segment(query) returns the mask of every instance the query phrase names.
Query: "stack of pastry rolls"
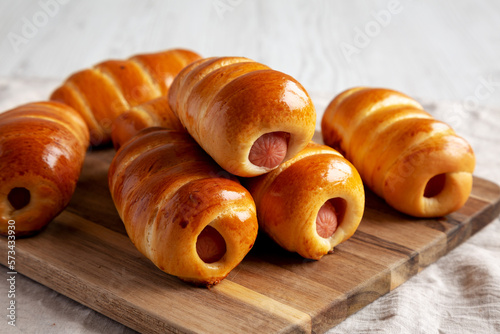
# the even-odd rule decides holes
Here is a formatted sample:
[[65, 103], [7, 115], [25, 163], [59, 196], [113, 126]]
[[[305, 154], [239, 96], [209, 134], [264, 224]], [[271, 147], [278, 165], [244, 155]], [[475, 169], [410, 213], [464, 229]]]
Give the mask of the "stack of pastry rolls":
[[[226, 219], [233, 222], [232, 227], [220, 225], [209, 219], [199, 220], [204, 214], [192, 214], [190, 219], [181, 220], [202, 226], [192, 230], [170, 230], [162, 234], [166, 240], [173, 240], [185, 234], [190, 234], [189, 242], [185, 243], [190, 255], [181, 261], [178, 256], [158, 258], [152, 251], [157, 252], [157, 226], [178, 226], [177, 214], [170, 215], [167, 219], [156, 210], [143, 211], [146, 205], [157, 206], [158, 197], [148, 196], [147, 204], [141, 199], [152, 184], [168, 184], [173, 181], [164, 181], [175, 171], [179, 178], [196, 179], [190, 183], [202, 182], [197, 174], [192, 173], [187, 160], [202, 169], [202, 164], [193, 162], [199, 160], [206, 161], [208, 155], [230, 175], [237, 175], [252, 197], [249, 215], [254, 215], [261, 229], [286, 249], [311, 259], [319, 259], [353, 234], [360, 223], [364, 207], [364, 195], [362, 182], [355, 168], [334, 149], [310, 142], [315, 130], [316, 113], [310, 97], [302, 86], [292, 77], [246, 58], [238, 57], [202, 58], [192, 63], [180, 72], [174, 81], [168, 95], [134, 108], [118, 117], [113, 125], [112, 136], [115, 147], [120, 147], [109, 173], [110, 189], [118, 210], [135, 245], [159, 267], [171, 274], [202, 284], [219, 281], [228, 271], [218, 271], [218, 279], [182, 275], [178, 272], [180, 260], [187, 268], [196, 268], [201, 274], [207, 267], [222, 267], [226, 265], [226, 258], [243, 258], [249, 250], [247, 243], [229, 248], [227, 244], [239, 244], [226, 238], [243, 238], [252, 222], [234, 222], [234, 217]], [[184, 128], [192, 142], [171, 144], [169, 139], [162, 145], [145, 140], [154, 133], [163, 132], [165, 137], [179, 136]], [[242, 208], [241, 203], [223, 201], [213, 193], [203, 192], [196, 195], [208, 202], [214, 196], [218, 199], [217, 210], [228, 211], [227, 206]], [[142, 175], [132, 172], [132, 167], [124, 167], [124, 160], [134, 159], [134, 164], [144, 170], [155, 161], [153, 171]], [[179, 243], [166, 243], [164, 253], [175, 254]], [[229, 180], [218, 186], [221, 193], [230, 184]], [[215, 262], [205, 261], [204, 257], [212, 258], [211, 254], [219, 254]], [[147, 212], [154, 212], [155, 216], [143, 217]], [[208, 227], [213, 233], [199, 233]], [[138, 143], [142, 143], [143, 151], [138, 153]], [[232, 188], [242, 187], [233, 180]], [[116, 184], [129, 184], [129, 188], [120, 187]], [[228, 230], [239, 231], [234, 235], [229, 235]], [[177, 203], [181, 211], [186, 204]], [[160, 148], [166, 153], [154, 154]], [[165, 154], [174, 158], [163, 160]], [[190, 145], [193, 149], [185, 149], [183, 145]], [[194, 139], [200, 148], [195, 150]], [[130, 190], [144, 186], [144, 190]], [[141, 205], [127, 205], [139, 201]], [[199, 206], [200, 213], [207, 207]]]
[[[316, 111], [307, 91], [292, 77], [244, 57], [225, 57], [203, 58], [187, 50], [172, 50], [161, 53], [135, 56], [125, 61], [108, 61], [74, 74], [50, 96], [52, 101], [24, 105], [0, 116], [1, 187], [0, 192], [0, 233], [6, 234], [8, 220], [15, 218], [22, 235], [37, 233], [66, 206], [75, 188], [87, 146], [108, 144], [111, 139], [117, 151], [109, 170], [108, 181], [112, 198], [133, 244], [160, 269], [191, 283], [208, 286], [220, 283], [253, 247], [259, 228], [285, 249], [317, 261], [354, 234], [362, 219], [364, 208], [364, 183], [396, 209], [408, 214], [421, 217], [440, 216], [458, 209], [464, 204], [471, 190], [474, 155], [469, 145], [444, 123], [433, 120], [417, 102], [398, 92], [380, 89], [356, 88], [340, 93], [327, 108], [321, 123], [325, 146], [311, 141], [315, 131]], [[31, 133], [22, 130], [29, 126], [38, 130]], [[4, 163], [17, 167], [7, 172]], [[30, 164], [28, 156], [35, 156], [36, 164]]]

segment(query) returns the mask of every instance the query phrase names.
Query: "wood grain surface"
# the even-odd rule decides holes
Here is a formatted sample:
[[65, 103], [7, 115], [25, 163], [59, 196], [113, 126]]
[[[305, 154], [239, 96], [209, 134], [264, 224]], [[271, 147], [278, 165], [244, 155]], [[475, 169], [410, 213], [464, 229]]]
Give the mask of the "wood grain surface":
[[[125, 58], [137, 53], [179, 47], [190, 48], [206, 56], [239, 55], [249, 57], [294, 76], [311, 94], [318, 111], [318, 119], [334, 95], [351, 86], [364, 85], [394, 88], [428, 103], [428, 110], [437, 118], [448, 123], [472, 144], [478, 161], [475, 174], [500, 184], [500, 161], [498, 151], [500, 128], [500, 77], [499, 56], [500, 0], [479, 1], [467, 0], [423, 1], [399, 0], [402, 8], [380, 32], [348, 60], [342, 53], [342, 42], [354, 45], [359, 32], [375, 21], [374, 14], [387, 9], [392, 0], [310, 1], [293, 0], [253, 1], [220, 0], [202, 1], [149, 0], [145, 1], [123, 0], [54, 1], [50, 0], [5, 0], [0, 2], [0, 47], [2, 58], [0, 65], [0, 110], [4, 111], [23, 103], [44, 99], [70, 74], [108, 58]], [[497, 217], [496, 222], [460, 247], [402, 286], [333, 329], [330, 333], [375, 332], [463, 332], [486, 333], [499, 332], [500, 272], [498, 268], [500, 221]], [[19, 274], [17, 282], [18, 325], [11, 329], [5, 322], [0, 324], [0, 333], [130, 333], [134, 332]], [[24, 26], [34, 22], [34, 16], [44, 12], [42, 4], [57, 2], [62, 5], [33, 34]], [[1, 267], [4, 273], [0, 282], [0, 304], [7, 308], [7, 268]], [[9, 40], [10, 32], [27, 39], [17, 47]], [[229, 4], [229, 9], [219, 14], [216, 5]], [[117, 216], [112, 212], [101, 216], [101, 222]], [[375, 262], [381, 259], [375, 254], [371, 255], [370, 247], [365, 251]], [[79, 206], [88, 215], [95, 209]], [[461, 232], [451, 241], [459, 244]], [[105, 203], [95, 203], [96, 208], [105, 208]], [[400, 264], [399, 272], [404, 273], [406, 267]]]
[[[137, 331], [152, 333], [176, 332], [251, 333], [267, 333], [324, 332], [384, 294], [394, 289], [461, 243], [496, 217], [500, 211], [500, 187], [476, 176], [471, 197], [461, 210], [440, 219], [416, 219], [397, 213], [372, 193], [368, 191], [365, 215], [358, 230], [351, 239], [337, 247], [334, 253], [318, 261], [305, 260], [297, 255], [284, 251], [261, 233], [253, 249], [238, 267], [220, 284], [211, 289], [193, 287], [159, 270], [136, 250], [128, 238], [110, 197], [107, 185], [107, 173], [114, 151], [109, 149], [90, 152], [87, 156], [78, 187], [68, 208], [40, 234], [32, 238], [16, 240], [17, 271]], [[7, 241], [3, 237], [0, 241], [0, 251], [7, 252]], [[1, 257], [2, 264], [6, 264], [6, 258]]]

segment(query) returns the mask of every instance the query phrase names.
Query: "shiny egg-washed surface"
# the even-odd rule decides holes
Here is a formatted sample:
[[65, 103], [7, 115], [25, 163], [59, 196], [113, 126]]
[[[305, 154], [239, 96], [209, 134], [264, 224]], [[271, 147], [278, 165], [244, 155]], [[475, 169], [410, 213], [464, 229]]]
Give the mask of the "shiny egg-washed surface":
[[9, 219], [15, 221], [15, 235], [19, 237], [36, 233], [52, 220], [55, 216], [61, 212], [68, 203], [74, 191], [82, 166], [86, 150], [89, 143], [88, 129], [78, 113], [68, 106], [55, 102], [32, 102], [0, 114], [0, 234], [8, 234]]
[[174, 77], [188, 64], [200, 58], [198, 54], [191, 51], [179, 49], [174, 49], [162, 52], [136, 55], [126, 60], [109, 60], [100, 63], [91, 68], [74, 73], [58, 88], [51, 94], [51, 100], [62, 102], [72, 107], [80, 113], [89, 127], [92, 145], [96, 146], [109, 143], [112, 123], [119, 115], [132, 107], [167, 94]]
[[249, 157], [253, 145], [260, 137], [269, 133], [282, 132], [290, 135], [284, 160], [288, 160], [306, 146], [314, 134], [316, 118], [315, 108], [308, 94], [299, 82], [288, 75], [271, 69], [264, 65], [244, 57], [221, 57], [202, 59], [194, 62], [184, 68], [175, 79], [169, 92], [170, 106], [190, 134], [219, 165], [229, 172], [239, 176], [247, 177], [260, 175], [274, 169], [256, 165], [250, 162]]
[[[335, 150], [324, 145], [319, 145], [311, 142], [294, 157], [267, 174], [245, 180], [244, 182], [255, 200], [260, 226], [279, 244], [287, 250], [299, 253], [303, 257], [317, 260], [326, 254], [332, 251], [334, 247], [348, 239], [353, 235], [361, 221], [364, 210], [364, 191], [361, 179], [355, 168]], [[329, 224], [337, 224], [338, 219], [338, 226], [330, 227], [335, 232], [328, 235], [321, 235], [322, 219], [328, 217], [328, 213], [320, 218], [320, 229], [317, 228], [319, 213], [328, 201], [333, 208], [331, 214], [335, 214], [335, 222], [332, 217]]]
[[169, 129], [182, 131], [185, 130], [177, 117], [170, 108], [168, 100], [168, 95], [165, 95], [134, 107], [120, 115], [113, 121], [111, 135], [114, 147], [117, 151], [124, 143], [130, 139], [142, 129], [150, 127], [161, 127]]
[[[472, 175], [475, 165], [475, 157], [471, 146], [448, 125], [433, 118], [416, 101], [401, 93], [387, 89], [357, 87], [346, 90], [334, 98], [326, 110], [322, 120], [322, 130], [324, 142], [344, 153], [358, 170], [363, 180], [371, 189], [399, 211], [418, 217], [435, 217], [445, 215], [461, 208], [469, 196], [472, 186]], [[445, 178], [441, 185], [432, 184], [440, 181]]]
[[[256, 239], [258, 226], [254, 201], [248, 191], [233, 177], [219, 167], [196, 143], [187, 133], [157, 128], [149, 128], [144, 130], [123, 146], [117, 153], [109, 169], [109, 188], [119, 214], [134, 245], [160, 269], [187, 281], [202, 285], [212, 285], [220, 283], [251, 249]], [[210, 227], [215, 229], [224, 240], [226, 250], [224, 255], [220, 258], [219, 236], [210, 232]], [[202, 240], [202, 245], [198, 245], [197, 240], [200, 235], [209, 239], [208, 243]], [[214, 250], [214, 254], [199, 254], [204, 250]]]

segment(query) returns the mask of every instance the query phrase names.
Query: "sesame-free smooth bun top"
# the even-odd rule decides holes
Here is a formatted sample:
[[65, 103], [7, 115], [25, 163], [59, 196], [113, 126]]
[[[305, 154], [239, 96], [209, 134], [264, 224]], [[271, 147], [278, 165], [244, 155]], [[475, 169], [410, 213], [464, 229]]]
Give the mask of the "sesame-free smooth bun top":
[[399, 92], [388, 89], [357, 87], [342, 92], [328, 105], [322, 120], [322, 132], [325, 143], [343, 152], [358, 170], [364, 181], [374, 192], [385, 199], [387, 203], [396, 209], [407, 214], [420, 217], [435, 217], [445, 215], [458, 209], [466, 202], [472, 187], [472, 175], [475, 165], [475, 157], [471, 146], [448, 125], [435, 119], [425, 111], [417, 101]]
[[201, 59], [192, 63], [181, 71], [172, 84], [169, 94], [170, 106], [190, 134], [218, 164], [231, 173], [242, 177], [256, 176], [270, 171], [299, 152], [311, 140], [315, 129], [316, 113], [312, 102], [307, 92], [295, 79], [288, 75], [271, 69], [264, 65], [243, 57], [222, 57]]
[[40, 231], [65, 208], [74, 192], [89, 142], [89, 136], [87, 126], [77, 112], [70, 107], [56, 102], [32, 102], [15, 108], [0, 114], [0, 235], [7, 235], [9, 228], [9, 221], [15, 221], [15, 227], [16, 237], [29, 236]]
[[112, 122], [122, 113], [135, 106], [167, 94], [174, 77], [188, 64], [200, 58], [198, 54], [189, 50], [173, 49], [160, 52], [136, 55], [126, 60], [109, 60], [101, 62], [91, 68], [85, 69], [72, 74], [65, 82], [52, 93], [50, 99], [61, 102], [72, 107], [83, 117], [90, 131], [91, 145], [96, 146], [108, 143], [110, 138]]
[[186, 132], [151, 127], [142, 130], [119, 149], [110, 166], [108, 177], [110, 192], [118, 212], [125, 226], [127, 233], [137, 249], [153, 262], [159, 269], [186, 281], [208, 286], [216, 284], [226, 277], [233, 268], [237, 266], [251, 249], [257, 236], [258, 228], [255, 204], [251, 195], [238, 181], [235, 177], [224, 171], [212, 160]]
[[118, 150], [125, 142], [129, 140], [142, 129], [150, 127], [160, 127], [175, 130], [185, 130], [175, 114], [170, 109], [168, 101], [168, 95], [164, 95], [132, 108], [129, 110], [123, 113], [114, 120], [112, 126], [111, 136], [115, 149]]
[[362, 181], [356, 169], [339, 153], [330, 147], [311, 142], [296, 155], [270, 172], [256, 177], [243, 179], [243, 182], [254, 198], [256, 205], [259, 224], [262, 230], [281, 246], [288, 251], [296, 252], [306, 258], [318, 260], [330, 252], [339, 244], [347, 240], [355, 233], [363, 216], [365, 200]]

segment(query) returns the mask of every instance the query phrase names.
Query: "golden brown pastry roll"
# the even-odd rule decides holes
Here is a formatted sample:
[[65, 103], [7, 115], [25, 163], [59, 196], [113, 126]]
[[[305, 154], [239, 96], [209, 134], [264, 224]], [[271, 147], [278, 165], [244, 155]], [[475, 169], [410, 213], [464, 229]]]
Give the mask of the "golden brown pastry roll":
[[51, 100], [59, 101], [72, 107], [80, 113], [89, 127], [91, 138], [91, 144], [95, 146], [108, 143], [110, 139], [111, 126], [114, 119], [122, 113], [130, 108], [166, 94], [175, 76], [188, 64], [201, 57], [197, 54], [189, 50], [176, 49], [157, 53], [136, 55], [127, 60], [110, 60], [102, 62], [89, 69], [83, 70], [73, 74], [58, 88], [51, 94]]
[[357, 87], [345, 91], [337, 96], [327, 108], [322, 120], [322, 132], [325, 143], [343, 152], [358, 170], [365, 183], [378, 195], [384, 198], [389, 205], [404, 213], [419, 217], [433, 217], [445, 215], [458, 209], [466, 202], [472, 187], [472, 175], [475, 165], [475, 157], [471, 146], [445, 123], [435, 120], [431, 115], [424, 111], [421, 105], [411, 98], [399, 92], [387, 89]]
[[311, 139], [315, 130], [316, 114], [312, 101], [303, 87], [292, 77], [246, 58], [237, 57], [199, 59], [183, 69], [175, 79], [169, 92], [170, 106], [190, 134], [218, 164], [230, 173], [246, 177], [259, 175], [270, 171], [299, 152]]
[[196, 143], [187, 133], [157, 128], [149, 128], [142, 131], [123, 145], [117, 153], [109, 169], [109, 186], [114, 202], [128, 234], [137, 249], [162, 270], [183, 280], [202, 285], [214, 285], [221, 281], [244, 257], [252, 247], [257, 236], [258, 226], [254, 201], [246, 189], [233, 177], [219, 167]]
[[132, 108], [119, 116], [113, 121], [111, 135], [115, 149], [117, 150], [127, 141], [144, 128], [155, 127], [160, 127], [168, 129], [183, 131], [184, 129], [178, 118], [171, 110], [168, 101], [168, 94], [159, 98], [147, 102]]
[[254, 198], [257, 208], [259, 224], [264, 231], [281, 246], [289, 251], [296, 252], [306, 258], [318, 260], [326, 254], [332, 251], [335, 246], [347, 240], [353, 235], [361, 221], [364, 210], [364, 191], [361, 179], [357, 171], [341, 154], [329, 147], [311, 142], [306, 148], [271, 172], [263, 175], [245, 180], [245, 184]]
[[15, 221], [15, 237], [27, 236], [38, 232], [66, 207], [75, 189], [89, 142], [88, 130], [83, 120], [77, 112], [68, 106], [55, 102], [36, 102], [26, 104], [0, 114], [0, 234], [4, 235], [8, 234], [9, 221]]

